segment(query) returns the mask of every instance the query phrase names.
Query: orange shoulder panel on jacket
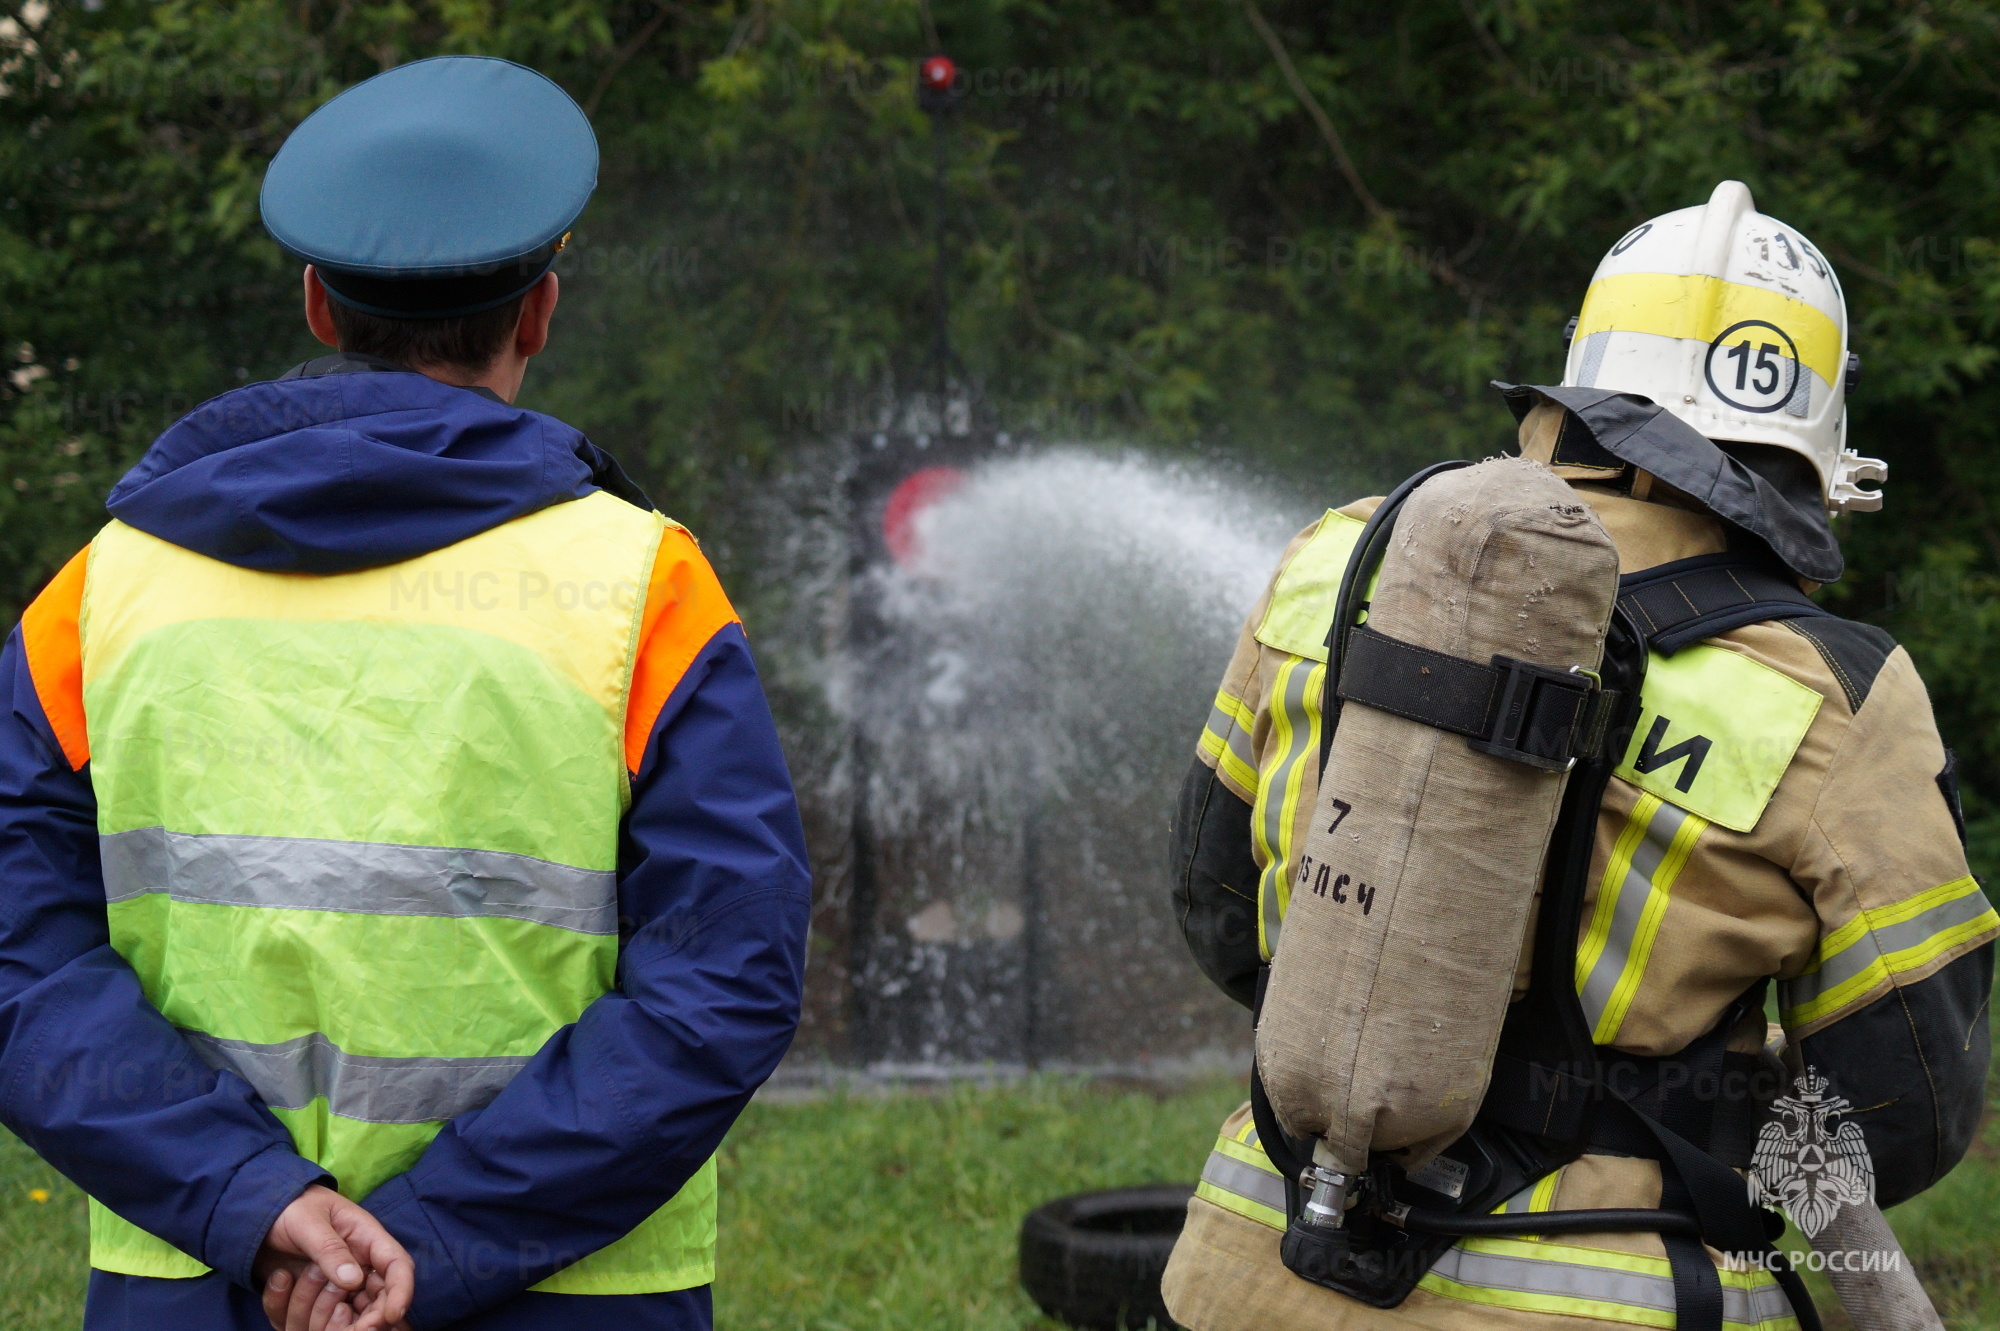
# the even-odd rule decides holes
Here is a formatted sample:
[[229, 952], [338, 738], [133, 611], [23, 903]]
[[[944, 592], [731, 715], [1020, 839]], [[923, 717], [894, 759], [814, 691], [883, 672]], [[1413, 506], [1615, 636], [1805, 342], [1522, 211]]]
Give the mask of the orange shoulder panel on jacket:
[[25, 611], [21, 623], [23, 642], [32, 681], [47, 719], [73, 769], [80, 770], [88, 763], [90, 755], [83, 701], [79, 621], [89, 551], [87, 547], [72, 558]]
[[689, 533], [683, 528], [671, 525], [662, 537], [647, 592], [628, 703], [625, 736], [627, 770], [637, 773], [653, 728], [664, 705], [698, 654], [722, 628], [739, 620], [712, 569]]

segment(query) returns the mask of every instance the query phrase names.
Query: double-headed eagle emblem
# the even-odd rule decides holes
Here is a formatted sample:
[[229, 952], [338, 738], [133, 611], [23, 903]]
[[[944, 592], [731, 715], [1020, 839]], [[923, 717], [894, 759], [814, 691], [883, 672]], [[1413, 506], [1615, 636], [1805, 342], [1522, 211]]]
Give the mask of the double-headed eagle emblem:
[[1873, 1201], [1874, 1179], [1872, 1161], [1859, 1125], [1844, 1118], [1853, 1108], [1847, 1098], [1827, 1095], [1829, 1080], [1809, 1068], [1795, 1083], [1792, 1094], [1778, 1098], [1771, 1107], [1775, 1117], [1761, 1126], [1747, 1181], [1752, 1204], [1778, 1204], [1809, 1239], [1819, 1234], [1844, 1205], [1865, 1204]]

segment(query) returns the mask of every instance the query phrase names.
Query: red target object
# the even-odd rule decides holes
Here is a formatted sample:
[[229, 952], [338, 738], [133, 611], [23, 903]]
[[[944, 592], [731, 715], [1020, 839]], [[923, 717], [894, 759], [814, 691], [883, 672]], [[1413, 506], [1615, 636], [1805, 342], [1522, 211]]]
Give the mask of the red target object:
[[935, 466], [918, 470], [903, 479], [888, 496], [883, 513], [881, 526], [884, 543], [892, 559], [900, 566], [910, 567], [922, 556], [922, 545], [916, 523], [921, 513], [935, 503], [960, 489], [966, 481], [966, 473], [955, 467]]
[[920, 80], [925, 90], [942, 93], [949, 90], [955, 81], [957, 73], [955, 62], [946, 56], [938, 55], [924, 59], [920, 66]]

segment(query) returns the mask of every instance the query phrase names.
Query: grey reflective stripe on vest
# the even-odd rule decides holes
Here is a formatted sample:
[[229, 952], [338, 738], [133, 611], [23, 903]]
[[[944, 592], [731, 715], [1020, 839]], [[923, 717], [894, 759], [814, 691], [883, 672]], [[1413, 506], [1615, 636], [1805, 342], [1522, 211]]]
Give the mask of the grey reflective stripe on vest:
[[108, 900], [113, 903], [156, 892], [189, 903], [386, 915], [511, 918], [599, 936], [617, 932], [617, 882], [615, 872], [586, 870], [526, 856], [495, 851], [256, 836], [186, 834], [151, 826], [100, 837], [101, 859]]
[[[1455, 1246], [1443, 1253], [1430, 1274], [1470, 1287], [1609, 1303], [1673, 1314], [1676, 1308], [1672, 1278], [1544, 1257], [1528, 1258], [1502, 1255]], [[1748, 1290], [1732, 1285], [1723, 1285], [1724, 1321], [1754, 1326], [1791, 1317], [1791, 1306], [1775, 1281]]]
[[1262, 1170], [1217, 1151], [1211, 1151], [1202, 1173], [1202, 1180], [1221, 1190], [1282, 1213], [1286, 1212], [1286, 1200], [1283, 1181], [1278, 1174]]
[[532, 1056], [461, 1058], [359, 1056], [346, 1053], [317, 1032], [275, 1045], [223, 1039], [197, 1032], [182, 1032], [209, 1066], [236, 1072], [273, 1108], [300, 1109], [321, 1097], [335, 1116], [375, 1123], [424, 1123], [442, 1121], [489, 1104]]

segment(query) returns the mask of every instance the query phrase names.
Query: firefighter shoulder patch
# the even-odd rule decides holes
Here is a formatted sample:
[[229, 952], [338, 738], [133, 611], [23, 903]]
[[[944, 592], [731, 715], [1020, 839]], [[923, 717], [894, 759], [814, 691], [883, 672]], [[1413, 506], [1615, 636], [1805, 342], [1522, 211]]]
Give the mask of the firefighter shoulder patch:
[[1618, 776], [1667, 802], [1732, 830], [1747, 833], [1754, 828], [1823, 702], [1821, 693], [1762, 663], [1722, 648], [1698, 643], [1668, 657], [1651, 655], [1641, 693], [1642, 710]]
[[1254, 634], [1259, 642], [1295, 656], [1322, 663], [1327, 660], [1327, 641], [1333, 621], [1340, 584], [1366, 522], [1330, 509], [1315, 532], [1279, 573], [1267, 611]]

